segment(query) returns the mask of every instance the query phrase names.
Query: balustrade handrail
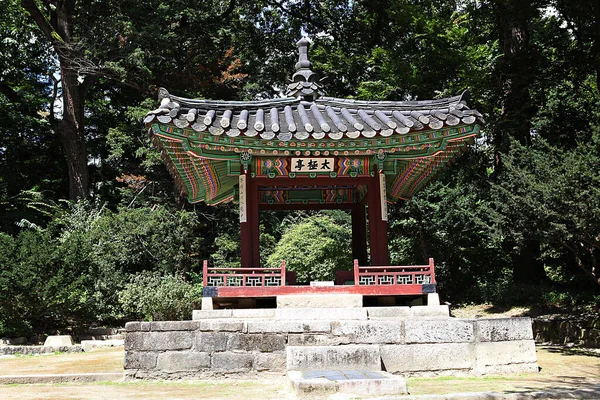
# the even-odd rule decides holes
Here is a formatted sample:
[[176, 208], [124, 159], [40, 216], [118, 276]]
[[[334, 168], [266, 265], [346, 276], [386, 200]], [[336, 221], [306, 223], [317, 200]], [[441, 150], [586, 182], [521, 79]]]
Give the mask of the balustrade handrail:
[[[360, 266], [357, 259], [354, 260], [354, 273], [355, 285], [360, 285], [360, 276], [373, 276], [378, 278], [381, 276], [416, 276], [420, 271], [424, 275], [430, 277], [430, 283], [435, 284], [434, 258], [429, 258], [429, 265], [405, 266]], [[378, 282], [373, 284], [379, 284]]]
[[[282, 260], [281, 267], [277, 268], [269, 267], [236, 267], [232, 268], [226, 267], [208, 267], [208, 260], [203, 260], [203, 286], [209, 286], [208, 278], [222, 276], [224, 283], [227, 282], [227, 278], [232, 276], [244, 278], [245, 277], [250, 277], [254, 278], [263, 277], [263, 283], [265, 277], [281, 276], [281, 281], [280, 286], [285, 286], [286, 270], [286, 264], [285, 260]], [[243, 279], [244, 284], [245, 286], [245, 279]]]

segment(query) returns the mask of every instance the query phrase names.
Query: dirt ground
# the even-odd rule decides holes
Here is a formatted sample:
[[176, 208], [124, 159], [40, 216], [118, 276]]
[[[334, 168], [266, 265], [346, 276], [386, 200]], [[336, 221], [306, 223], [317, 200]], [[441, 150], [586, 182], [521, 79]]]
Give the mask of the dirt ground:
[[[250, 400], [293, 399], [283, 375], [270, 374], [253, 377], [215, 379], [198, 381], [150, 382], [143, 381], [127, 382], [106, 382], [79, 384], [0, 385], [0, 399], [90, 399], [94, 400], [115, 399], [239, 399]], [[538, 373], [472, 377], [407, 378], [408, 388], [411, 395], [443, 394], [457, 392], [488, 392], [515, 393], [536, 391], [540, 390], [588, 389], [600, 390], [600, 357], [593, 352], [586, 355], [569, 348], [544, 346], [538, 348], [538, 363], [542, 370]], [[0, 358], [0, 375], [12, 375], [97, 372], [121, 372], [123, 362], [123, 348], [118, 348], [87, 353]]]

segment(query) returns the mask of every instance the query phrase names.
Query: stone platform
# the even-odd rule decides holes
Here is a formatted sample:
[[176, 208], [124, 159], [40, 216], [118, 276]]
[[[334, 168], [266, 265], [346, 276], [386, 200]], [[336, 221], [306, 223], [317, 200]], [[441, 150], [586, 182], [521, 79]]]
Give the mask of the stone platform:
[[473, 320], [450, 318], [447, 306], [390, 307], [304, 308], [194, 310], [192, 321], [154, 322], [131, 322], [126, 324], [125, 357], [125, 378], [172, 379], [234, 373], [277, 372], [320, 370], [350, 370], [383, 371], [398, 375], [434, 375], [530, 372], [538, 370], [530, 318], [483, 319]]

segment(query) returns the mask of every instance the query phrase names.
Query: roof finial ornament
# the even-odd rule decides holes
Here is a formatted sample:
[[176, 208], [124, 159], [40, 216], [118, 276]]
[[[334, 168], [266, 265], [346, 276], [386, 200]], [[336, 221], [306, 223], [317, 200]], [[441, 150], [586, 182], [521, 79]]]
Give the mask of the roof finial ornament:
[[308, 50], [310, 45], [310, 41], [306, 37], [302, 37], [296, 44], [299, 52], [298, 62], [295, 64], [296, 70], [292, 77], [292, 82], [288, 84], [288, 89], [285, 95], [292, 97], [300, 97], [307, 101], [312, 101], [325, 94], [323, 90], [323, 86], [319, 81], [319, 76], [311, 70], [312, 64], [308, 58]]

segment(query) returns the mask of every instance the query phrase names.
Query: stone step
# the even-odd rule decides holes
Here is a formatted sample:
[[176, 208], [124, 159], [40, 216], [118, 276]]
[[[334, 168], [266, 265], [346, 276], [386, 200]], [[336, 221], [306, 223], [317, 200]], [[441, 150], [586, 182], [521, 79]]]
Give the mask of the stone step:
[[385, 307], [361, 307], [339, 308], [288, 308], [266, 309], [229, 309], [207, 310], [193, 310], [192, 320], [217, 319], [263, 319], [286, 320], [358, 320], [399, 319], [422, 318], [449, 318], [449, 309], [447, 305], [437, 305], [439, 306]]
[[343, 369], [346, 370], [362, 370], [381, 371], [381, 360], [380, 347], [377, 345], [340, 345], [338, 346], [287, 346], [286, 351], [286, 367], [288, 371], [327, 370]]
[[287, 375], [293, 389], [298, 397], [302, 398], [313, 397], [323, 398], [336, 393], [341, 393], [353, 396], [378, 396], [395, 395], [395, 396], [407, 394], [406, 380], [401, 376], [394, 375], [381, 371], [353, 370], [342, 369], [344, 370], [321, 370], [299, 371], [289, 371]]
[[363, 296], [359, 294], [307, 294], [303, 295], [287, 295], [277, 296], [276, 300], [278, 309], [287, 308], [291, 308], [295, 309], [302, 308], [356, 308], [361, 308], [363, 304]]

